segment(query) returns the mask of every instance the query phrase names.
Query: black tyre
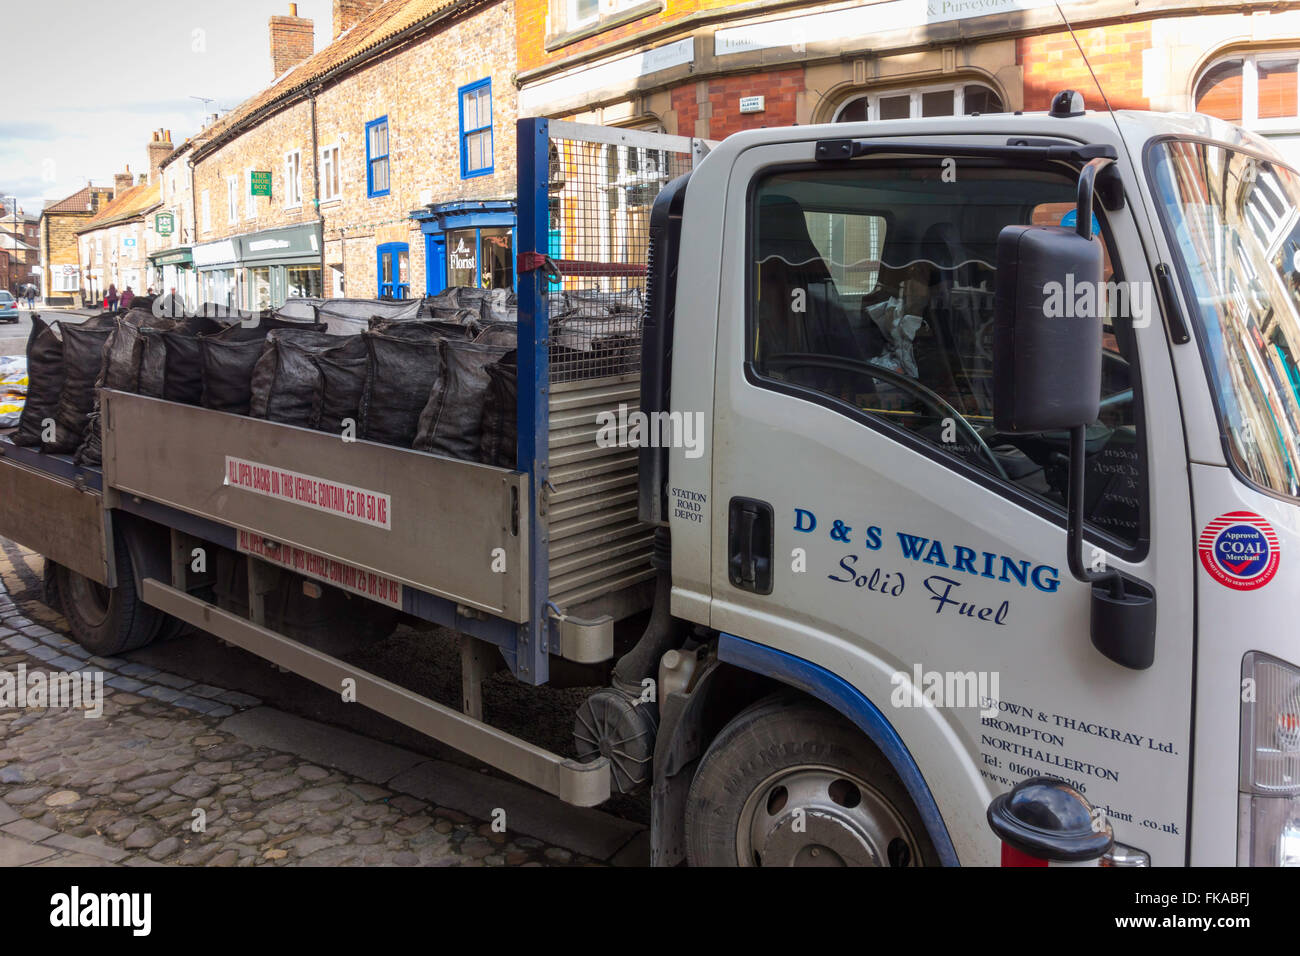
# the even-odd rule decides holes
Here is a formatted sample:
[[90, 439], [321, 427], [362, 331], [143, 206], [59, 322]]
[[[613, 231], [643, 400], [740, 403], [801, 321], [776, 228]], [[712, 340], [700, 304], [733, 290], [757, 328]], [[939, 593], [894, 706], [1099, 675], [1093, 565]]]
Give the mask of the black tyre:
[[883, 757], [855, 726], [830, 709], [787, 691], [759, 701], [732, 719], [715, 738], [696, 771], [688, 795], [685, 817], [688, 861], [693, 866], [915, 866], [938, 862], [919, 817], [901, 782]]
[[100, 656], [112, 656], [145, 646], [157, 636], [167, 615], [145, 604], [138, 596], [134, 571], [126, 545], [119, 535], [115, 541], [115, 555], [118, 583], [117, 588], [108, 588], [60, 564], [56, 571], [57, 588], [64, 616], [68, 622], [72, 637], [87, 651]]

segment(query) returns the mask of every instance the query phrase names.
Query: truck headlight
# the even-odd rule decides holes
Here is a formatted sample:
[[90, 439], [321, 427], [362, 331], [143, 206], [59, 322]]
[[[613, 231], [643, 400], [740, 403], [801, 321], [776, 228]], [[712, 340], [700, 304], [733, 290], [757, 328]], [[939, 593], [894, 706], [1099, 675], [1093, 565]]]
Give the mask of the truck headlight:
[[1243, 687], [1241, 711], [1238, 864], [1255, 866], [1300, 866], [1300, 668], [1254, 650], [1243, 657]]

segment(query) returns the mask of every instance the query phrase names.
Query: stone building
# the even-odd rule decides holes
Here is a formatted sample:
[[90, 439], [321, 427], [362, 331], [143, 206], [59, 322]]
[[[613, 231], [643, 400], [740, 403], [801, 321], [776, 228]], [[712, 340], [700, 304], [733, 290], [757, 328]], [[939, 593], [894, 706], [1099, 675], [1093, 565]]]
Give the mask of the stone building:
[[407, 297], [437, 290], [449, 281], [473, 284], [513, 284], [515, 68], [513, 0], [334, 0], [331, 42], [289, 68], [294, 59], [310, 51], [303, 38], [313, 27], [297, 15], [270, 18], [273, 84], [204, 130], [188, 158], [194, 172], [194, 257], [202, 299], [250, 308], [275, 305], [292, 296]]
[[84, 288], [84, 277], [81, 273], [77, 232], [113, 198], [113, 188], [90, 184], [63, 199], [47, 204], [41, 213], [38, 228], [42, 299], [48, 305], [78, 305]]
[[[707, 0], [515, 0], [520, 115], [564, 117], [716, 139], [749, 127], [1044, 109], [1059, 89], [1076, 88], [1093, 109], [1105, 106], [1084, 61], [1051, 0], [836, 3], [759, 2], [738, 4]], [[1096, 0], [1061, 4], [1113, 108], [1210, 111], [1276, 138], [1287, 151], [1300, 131], [1297, 66], [1300, 55], [1300, 4], [1286, 1], [1254, 9], [1223, 0], [1172, 0], [1156, 5]]]

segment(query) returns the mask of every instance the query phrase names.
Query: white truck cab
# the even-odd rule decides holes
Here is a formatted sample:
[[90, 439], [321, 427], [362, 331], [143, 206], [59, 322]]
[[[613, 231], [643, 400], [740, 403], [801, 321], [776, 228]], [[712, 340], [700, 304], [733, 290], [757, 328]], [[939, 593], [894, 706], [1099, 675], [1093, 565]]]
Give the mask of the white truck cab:
[[[662, 493], [641, 515], [666, 521], [672, 536], [672, 614], [715, 632], [721, 664], [769, 677], [838, 712], [876, 745], [850, 753], [801, 704], [753, 706], [717, 733], [684, 797], [657, 783], [657, 810], [685, 800], [685, 853], [694, 863], [855, 861], [997, 865], [999, 844], [984, 817], [991, 801], [1020, 780], [1045, 775], [1071, 784], [1113, 828], [1112, 864], [1300, 864], [1300, 637], [1294, 617], [1300, 567], [1300, 178], [1260, 139], [1203, 115], [1083, 112], [1078, 95], [1062, 94], [1050, 112], [757, 130], [730, 136], [657, 201], [648, 323], [671, 329], [671, 379], [656, 396], [654, 358], [647, 349], [641, 406], [708, 417], [703, 453], [680, 447], [642, 455], [642, 480]], [[1092, 247], [1099, 273], [1051, 258], [1062, 237]], [[1070, 541], [1067, 503], [1077, 489], [1084, 540]], [[1094, 195], [1092, 228], [1079, 224], [1083, 175]], [[668, 749], [668, 707], [655, 766]]]

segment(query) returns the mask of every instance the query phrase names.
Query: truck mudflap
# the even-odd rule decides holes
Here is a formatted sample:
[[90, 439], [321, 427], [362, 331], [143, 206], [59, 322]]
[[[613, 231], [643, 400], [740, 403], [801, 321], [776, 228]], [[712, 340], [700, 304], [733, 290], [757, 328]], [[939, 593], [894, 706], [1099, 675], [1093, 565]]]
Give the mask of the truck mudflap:
[[90, 485], [82, 471], [62, 459], [0, 441], [0, 536], [35, 550], [47, 558], [107, 587], [117, 586], [109, 537], [110, 514], [104, 510], [100, 491]]

